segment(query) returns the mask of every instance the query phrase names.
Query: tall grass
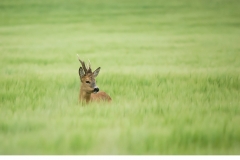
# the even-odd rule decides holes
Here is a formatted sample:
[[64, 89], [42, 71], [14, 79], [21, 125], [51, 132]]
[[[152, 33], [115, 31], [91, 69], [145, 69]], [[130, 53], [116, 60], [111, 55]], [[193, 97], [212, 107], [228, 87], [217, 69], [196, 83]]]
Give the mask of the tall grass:
[[[240, 130], [238, 126], [240, 121], [239, 97], [240, 83], [240, 67], [239, 8], [238, 1], [217, 0], [213, 1], [110, 1], [96, 1], [92, 2], [82, 1], [36, 1], [22, 0], [18, 1], [0, 1], [0, 85], [0, 154], [240, 154]], [[75, 54], [80, 55], [83, 60], [91, 59], [93, 69], [102, 66], [97, 81], [98, 86], [112, 97], [113, 103], [94, 103], [83, 107], [78, 104], [78, 96], [80, 83], [78, 73], [79, 63]]]

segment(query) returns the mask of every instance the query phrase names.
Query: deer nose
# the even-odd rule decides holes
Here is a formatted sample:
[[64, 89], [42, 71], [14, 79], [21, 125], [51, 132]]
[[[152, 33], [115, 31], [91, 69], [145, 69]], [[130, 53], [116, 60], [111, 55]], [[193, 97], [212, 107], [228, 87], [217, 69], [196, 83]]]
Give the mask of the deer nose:
[[98, 86], [97, 88], [96, 86], [94, 89], [94, 92], [98, 92], [99, 90]]

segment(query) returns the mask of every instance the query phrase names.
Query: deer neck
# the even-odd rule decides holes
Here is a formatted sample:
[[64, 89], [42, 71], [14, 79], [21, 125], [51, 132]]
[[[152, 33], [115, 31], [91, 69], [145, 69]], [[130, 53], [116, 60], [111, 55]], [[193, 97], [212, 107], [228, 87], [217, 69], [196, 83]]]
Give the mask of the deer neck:
[[80, 101], [88, 103], [89, 102], [91, 97], [91, 93], [86, 92], [82, 86], [81, 86], [79, 95], [79, 99]]

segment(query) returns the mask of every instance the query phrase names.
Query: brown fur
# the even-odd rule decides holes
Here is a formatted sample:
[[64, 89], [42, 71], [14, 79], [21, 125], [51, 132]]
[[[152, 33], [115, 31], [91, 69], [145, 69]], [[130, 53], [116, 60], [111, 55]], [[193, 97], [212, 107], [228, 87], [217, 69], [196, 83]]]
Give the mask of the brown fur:
[[111, 101], [111, 97], [109, 95], [102, 91], [98, 91], [100, 92], [94, 93], [91, 94], [91, 99], [90, 97], [91, 101]]

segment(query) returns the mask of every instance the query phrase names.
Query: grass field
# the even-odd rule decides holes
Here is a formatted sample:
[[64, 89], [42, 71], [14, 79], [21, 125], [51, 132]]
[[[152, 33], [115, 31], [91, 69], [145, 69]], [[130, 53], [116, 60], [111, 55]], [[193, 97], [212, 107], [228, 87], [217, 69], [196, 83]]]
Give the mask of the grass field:
[[[0, 7], [0, 123], [0, 154], [61, 154], [170, 154], [175, 155], [180, 154], [240, 154], [240, 35], [240, 2], [236, 0], [170, 0], [166, 1], [162, 0], [116, 0], [89, 1], [71, 0], [43, 0], [39, 1], [27, 0], [0, 0]], [[78, 73], [79, 64], [76, 54], [86, 61], [90, 58], [93, 69], [102, 68], [97, 79], [97, 85], [111, 96], [113, 100], [112, 104], [99, 103], [83, 107], [78, 104], [78, 98], [80, 83]]]

